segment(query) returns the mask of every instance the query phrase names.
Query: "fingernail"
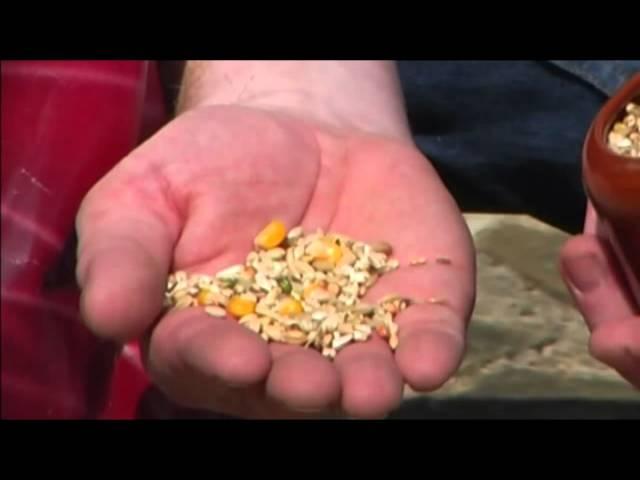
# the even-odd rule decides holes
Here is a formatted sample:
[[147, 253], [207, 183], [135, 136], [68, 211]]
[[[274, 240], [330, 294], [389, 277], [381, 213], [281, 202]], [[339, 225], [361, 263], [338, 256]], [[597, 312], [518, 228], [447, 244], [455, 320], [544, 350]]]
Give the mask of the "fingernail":
[[586, 255], [569, 260], [566, 264], [567, 273], [571, 284], [575, 289], [582, 293], [587, 293], [598, 287], [604, 274], [604, 269], [599, 260], [595, 255]]

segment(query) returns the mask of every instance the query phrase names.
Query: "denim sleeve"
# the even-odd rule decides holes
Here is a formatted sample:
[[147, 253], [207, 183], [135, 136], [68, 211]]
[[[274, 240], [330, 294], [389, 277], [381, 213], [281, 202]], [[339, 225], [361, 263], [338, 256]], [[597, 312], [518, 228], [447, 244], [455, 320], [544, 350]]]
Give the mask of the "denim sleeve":
[[586, 201], [581, 180], [581, 148], [588, 128], [607, 96], [638, 70], [638, 62], [622, 62], [446, 61], [402, 61], [398, 63], [411, 125], [417, 144], [434, 165], [463, 210], [529, 214], [573, 234], [582, 229]]
[[597, 88], [607, 95], [612, 95], [632, 76], [640, 71], [640, 60], [576, 60], [564, 61], [559, 60], [550, 62], [568, 72]]

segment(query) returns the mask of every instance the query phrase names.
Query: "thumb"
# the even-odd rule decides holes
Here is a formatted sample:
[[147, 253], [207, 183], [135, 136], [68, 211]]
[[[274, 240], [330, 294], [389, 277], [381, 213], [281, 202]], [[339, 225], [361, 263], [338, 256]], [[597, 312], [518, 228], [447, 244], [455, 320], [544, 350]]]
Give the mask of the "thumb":
[[578, 309], [584, 317], [591, 331], [595, 330], [604, 324], [633, 316], [634, 309], [619, 268], [614, 258], [605, 245], [594, 236], [586, 235], [574, 237], [567, 241], [562, 250], [560, 266], [562, 275], [574, 299]]
[[88, 328], [98, 336], [122, 342], [137, 338], [153, 323], [161, 312], [166, 279], [171, 263], [173, 247], [178, 234], [178, 221], [168, 208], [163, 209], [162, 195], [145, 192], [144, 197], [132, 182], [119, 182], [126, 187], [111, 187], [107, 182], [96, 187], [84, 200], [77, 217], [78, 253], [77, 278], [82, 291], [80, 305], [83, 318]]

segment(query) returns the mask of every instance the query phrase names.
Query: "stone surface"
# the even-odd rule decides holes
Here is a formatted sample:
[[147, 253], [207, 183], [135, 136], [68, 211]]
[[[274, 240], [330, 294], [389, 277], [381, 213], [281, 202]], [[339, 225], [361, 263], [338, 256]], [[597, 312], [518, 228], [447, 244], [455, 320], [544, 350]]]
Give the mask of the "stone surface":
[[512, 415], [526, 416], [528, 411], [544, 417], [545, 407], [549, 417], [566, 417], [574, 414], [589, 417], [615, 418], [625, 412], [626, 417], [640, 411], [640, 394], [620, 378], [616, 372], [593, 359], [588, 353], [588, 331], [579, 313], [575, 310], [557, 269], [558, 252], [567, 238], [565, 234], [527, 217], [513, 216], [467, 215], [467, 221], [476, 243], [478, 267], [478, 295], [476, 309], [469, 330], [467, 355], [457, 375], [438, 391], [428, 395], [419, 395], [407, 389], [406, 405], [393, 415], [402, 418], [431, 417], [438, 411], [462, 418], [475, 411], [481, 417], [483, 403], [488, 416]]

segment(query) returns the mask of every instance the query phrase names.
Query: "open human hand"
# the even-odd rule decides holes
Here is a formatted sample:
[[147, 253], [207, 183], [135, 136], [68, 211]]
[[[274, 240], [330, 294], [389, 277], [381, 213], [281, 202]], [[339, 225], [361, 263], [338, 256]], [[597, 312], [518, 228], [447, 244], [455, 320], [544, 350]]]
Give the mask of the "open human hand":
[[[77, 275], [82, 289], [82, 310], [87, 326], [98, 335], [122, 342], [145, 337], [145, 363], [155, 383], [173, 400], [184, 406], [251, 418], [270, 418], [333, 414], [362, 417], [383, 417], [400, 403], [405, 383], [422, 392], [438, 388], [454, 374], [464, 353], [466, 325], [474, 304], [475, 264], [472, 243], [460, 212], [426, 159], [408, 142], [325, 127], [281, 114], [235, 106], [201, 106], [179, 116], [122, 161], [87, 194], [78, 216], [79, 251]], [[195, 307], [163, 315], [163, 298], [168, 272], [176, 270], [212, 274], [230, 265], [243, 262], [256, 233], [273, 218], [282, 219], [289, 228], [296, 225], [340, 233], [364, 241], [387, 240], [402, 267], [381, 279], [369, 292], [374, 299], [391, 292], [415, 298], [441, 297], [447, 303], [413, 305], [399, 315], [399, 346], [394, 353], [380, 337], [342, 349], [332, 363], [314, 350], [282, 344], [269, 344], [231, 318], [212, 318]], [[411, 257], [451, 258], [451, 265], [405, 266]]]

